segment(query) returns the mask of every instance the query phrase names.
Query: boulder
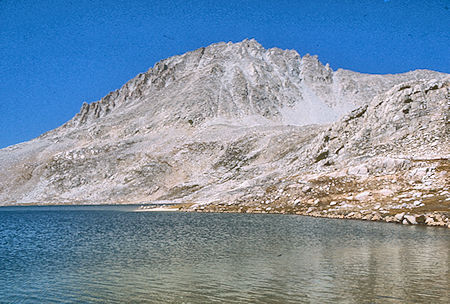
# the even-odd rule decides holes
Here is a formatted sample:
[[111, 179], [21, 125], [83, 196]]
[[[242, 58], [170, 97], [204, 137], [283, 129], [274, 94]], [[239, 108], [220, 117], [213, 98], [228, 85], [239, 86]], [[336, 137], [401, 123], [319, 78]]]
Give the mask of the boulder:
[[378, 214], [376, 214], [372, 216], [371, 220], [374, 221], [380, 221], [382, 219], [380, 215]]
[[403, 219], [405, 215], [405, 212], [401, 212], [403, 213], [399, 213], [394, 216], [397, 221], [398, 222], [402, 222]]
[[414, 225], [418, 224], [418, 222], [416, 220], [416, 216], [412, 215], [406, 215], [405, 214], [404, 219], [408, 221], [408, 223]]
[[397, 221], [395, 217], [393, 216], [387, 216], [385, 219], [386, 222], [396, 222]]
[[369, 215], [365, 215], [364, 217], [361, 218], [364, 220], [371, 220], [372, 219], [372, 215], [368, 214]]
[[368, 200], [368, 199], [371, 194], [371, 192], [369, 191], [365, 191], [360, 193], [355, 196], [355, 199], [360, 201], [364, 201]]
[[378, 158], [373, 164], [376, 169], [377, 172], [382, 172], [386, 174], [392, 174], [400, 170], [404, 169], [409, 168], [410, 164], [410, 161], [406, 159], [399, 159], [387, 157], [382, 157], [384, 158]]
[[425, 220], [425, 224], [427, 225], [431, 225], [435, 223], [433, 222], [435, 222], [433, 217], [429, 216], [427, 216]]
[[370, 173], [369, 172], [368, 168], [364, 165], [358, 165], [360, 166], [350, 167], [347, 172], [348, 175], [362, 176], [366, 176]]
[[379, 194], [383, 196], [389, 196], [393, 194], [395, 192], [390, 189], [380, 189], [382, 190], [378, 191]]
[[311, 191], [311, 187], [308, 185], [304, 185], [306, 186], [302, 187], [302, 192], [306, 193], [310, 191]]

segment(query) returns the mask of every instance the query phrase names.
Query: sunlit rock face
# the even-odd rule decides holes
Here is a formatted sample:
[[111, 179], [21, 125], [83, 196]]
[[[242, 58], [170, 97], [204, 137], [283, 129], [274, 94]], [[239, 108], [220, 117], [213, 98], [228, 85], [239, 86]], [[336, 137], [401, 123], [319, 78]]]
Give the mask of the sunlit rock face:
[[278, 181], [308, 173], [327, 173], [370, 162], [374, 158], [449, 157], [449, 75], [427, 70], [420, 70], [394, 75], [370, 75], [340, 69], [335, 71], [320, 62], [316, 56], [302, 56], [293, 50], [266, 49], [253, 39], [236, 43], [219, 43], [158, 62], [154, 67], [130, 80], [121, 88], [90, 104], [84, 103], [79, 113], [64, 125], [31, 141], [0, 150], [0, 204], [33, 203], [134, 203], [160, 201], [204, 203], [250, 199]]

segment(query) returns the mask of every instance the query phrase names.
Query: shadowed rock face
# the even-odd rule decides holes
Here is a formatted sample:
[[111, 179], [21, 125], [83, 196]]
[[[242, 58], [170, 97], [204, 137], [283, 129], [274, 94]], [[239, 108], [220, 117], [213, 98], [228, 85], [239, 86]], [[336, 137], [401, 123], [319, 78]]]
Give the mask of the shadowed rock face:
[[33, 140], [0, 150], [0, 204], [35, 203], [122, 203], [158, 201], [203, 202], [241, 201], [264, 192], [266, 188], [290, 177], [310, 173], [329, 173], [364, 164], [381, 157], [408, 158], [449, 157], [448, 107], [450, 80], [447, 74], [423, 70], [394, 75], [368, 75], [345, 70], [332, 71], [328, 65], [322, 65], [315, 56], [300, 56], [296, 51], [264, 48], [252, 39], [238, 43], [219, 43], [158, 62], [153, 68], [129, 81], [120, 89], [91, 104], [84, 103], [79, 113], [64, 125]]

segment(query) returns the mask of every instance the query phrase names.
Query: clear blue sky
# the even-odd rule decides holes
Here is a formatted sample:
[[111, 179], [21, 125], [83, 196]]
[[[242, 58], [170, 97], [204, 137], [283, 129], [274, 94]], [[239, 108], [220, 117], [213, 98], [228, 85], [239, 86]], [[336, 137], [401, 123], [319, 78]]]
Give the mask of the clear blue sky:
[[366, 73], [396, 73], [422, 68], [450, 73], [450, 0], [358, 0], [352, 1], [338, 0], [292, 1], [276, 0], [236, 1], [232, 0], [192, 1], [139, 1], [135, 0], [113, 1], [63, 0], [59, 1], [39, 0], [0, 0], [0, 148], [33, 138], [64, 123], [77, 113], [83, 101], [92, 102], [118, 88], [137, 74], [145, 71], [159, 60], [220, 41], [238, 41], [248, 38], [254, 38], [267, 48], [275, 46], [286, 49], [295, 49], [301, 54], [317, 54], [323, 63], [329, 63], [333, 69], [344, 68]]

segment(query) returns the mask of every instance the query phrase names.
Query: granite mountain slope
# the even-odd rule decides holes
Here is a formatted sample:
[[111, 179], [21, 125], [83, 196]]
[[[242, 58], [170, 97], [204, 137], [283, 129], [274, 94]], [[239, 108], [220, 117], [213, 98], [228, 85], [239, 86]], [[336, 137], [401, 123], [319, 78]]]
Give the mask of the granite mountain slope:
[[293, 50], [265, 49], [254, 40], [245, 40], [239, 43], [219, 43], [158, 62], [153, 68], [129, 81], [121, 88], [90, 104], [85, 103], [78, 114], [64, 125], [33, 140], [0, 150], [0, 204], [49, 203], [78, 203], [83, 204], [106, 203], [184, 202], [214, 205], [229, 202], [243, 205], [266, 195], [269, 188], [300, 176], [359, 173], [371, 175], [390, 165], [397, 170], [411, 170], [413, 166], [401, 165], [415, 158], [449, 159], [449, 74], [420, 70], [394, 75], [368, 75], [340, 69], [336, 71], [318, 61], [317, 57], [308, 55], [302, 57]]

